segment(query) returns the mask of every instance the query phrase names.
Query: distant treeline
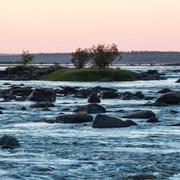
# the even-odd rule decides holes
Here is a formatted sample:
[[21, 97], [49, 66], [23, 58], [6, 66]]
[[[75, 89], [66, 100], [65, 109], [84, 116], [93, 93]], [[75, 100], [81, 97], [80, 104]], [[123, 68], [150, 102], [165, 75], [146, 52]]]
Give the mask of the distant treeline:
[[[180, 52], [169, 52], [149, 51], [132, 51], [130, 52], [122, 52], [122, 58], [121, 60], [117, 62], [117, 61], [114, 63], [125, 64], [133, 64], [131, 65], [140, 64], [180, 64]], [[40, 53], [38, 54], [34, 54], [34, 56], [33, 63], [37, 63], [52, 64], [56, 63], [63, 64], [70, 64], [71, 62], [71, 57], [72, 59], [71, 53]], [[17, 63], [20, 59], [20, 54], [0, 54], [0, 63], [2, 64]]]

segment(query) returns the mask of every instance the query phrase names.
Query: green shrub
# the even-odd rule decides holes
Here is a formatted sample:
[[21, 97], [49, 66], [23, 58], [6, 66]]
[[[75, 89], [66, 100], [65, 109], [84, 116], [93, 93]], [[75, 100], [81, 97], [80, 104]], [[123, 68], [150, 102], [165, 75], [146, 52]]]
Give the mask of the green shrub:
[[136, 74], [132, 72], [127, 70], [115, 69], [79, 69], [81, 70], [73, 69], [61, 69], [63, 70], [58, 70], [54, 72], [47, 75], [46, 78], [47, 80], [56, 81], [81, 81], [85, 82], [96, 81], [132, 81], [137, 79], [136, 76]]

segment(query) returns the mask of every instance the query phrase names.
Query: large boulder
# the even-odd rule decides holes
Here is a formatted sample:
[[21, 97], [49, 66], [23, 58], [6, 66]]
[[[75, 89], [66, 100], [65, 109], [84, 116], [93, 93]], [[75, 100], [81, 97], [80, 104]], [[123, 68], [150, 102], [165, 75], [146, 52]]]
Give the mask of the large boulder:
[[169, 105], [175, 105], [180, 104], [180, 91], [178, 91], [174, 92], [176, 91], [164, 94], [158, 98], [154, 104], [154, 105], [158, 106]]
[[12, 149], [20, 147], [20, 145], [17, 139], [11, 136], [5, 135], [1, 137], [0, 140], [0, 147], [3, 148], [8, 149]]
[[92, 127], [95, 128], [116, 128], [125, 127], [129, 127], [130, 125], [131, 124], [127, 121], [124, 121], [120, 119], [113, 117], [108, 116], [106, 115], [102, 115], [98, 114], [92, 124]]
[[28, 100], [38, 102], [54, 102], [56, 99], [56, 94], [54, 90], [55, 89], [49, 88], [43, 88], [41, 89], [37, 89], [33, 90], [31, 94], [29, 95]]
[[88, 99], [88, 103], [100, 103], [101, 101], [98, 95], [96, 94], [91, 94]]
[[101, 113], [105, 113], [106, 111], [106, 110], [103, 106], [96, 104], [87, 104], [89, 105], [79, 106], [73, 111], [76, 112], [83, 112], [92, 114]]
[[93, 121], [93, 117], [91, 115], [84, 113], [78, 113], [74, 114], [68, 114], [62, 115], [56, 118], [55, 122], [58, 123], [80, 123], [91, 122]]
[[132, 118], [143, 119], [155, 117], [155, 113], [149, 110], [140, 110], [136, 111], [127, 115], [123, 116], [125, 118]]

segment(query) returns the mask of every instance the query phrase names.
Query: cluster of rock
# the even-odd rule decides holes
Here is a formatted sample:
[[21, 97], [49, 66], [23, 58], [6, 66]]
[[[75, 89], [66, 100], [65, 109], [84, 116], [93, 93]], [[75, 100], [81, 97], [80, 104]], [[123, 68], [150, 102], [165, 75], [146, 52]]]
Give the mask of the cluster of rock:
[[158, 80], [165, 79], [164, 75], [159, 73], [157, 70], [148, 70], [147, 72], [143, 72], [138, 74], [138, 79], [141, 80]]
[[[59, 89], [45, 88], [40, 88], [34, 89], [31, 87], [25, 87], [23, 84], [19, 85], [11, 85], [7, 83], [3, 85], [9, 86], [9, 89], [4, 89], [0, 91], [0, 97], [6, 100], [10, 100], [14, 99], [24, 101], [22, 100], [27, 100], [36, 102], [30, 106], [33, 108], [38, 108], [47, 109], [55, 106], [53, 104], [56, 100], [56, 96], [57, 94], [65, 96], [69, 96], [70, 95], [76, 97], [87, 98], [87, 105], [76, 106], [72, 112], [68, 114], [63, 114], [58, 116], [54, 119], [43, 119], [37, 122], [56, 123], [91, 123], [93, 128], [123, 128], [133, 126], [137, 126], [138, 124], [130, 119], [146, 119], [146, 123], [155, 123], [159, 122], [158, 118], [157, 118], [155, 113], [149, 110], [138, 110], [128, 113], [123, 116], [119, 117], [114, 117], [104, 114], [107, 112], [106, 108], [101, 105], [100, 104], [103, 99], [110, 99], [114, 98], [123, 100], [136, 99], [145, 99], [145, 96], [140, 92], [133, 93], [129, 92], [119, 92], [115, 89], [111, 88], [95, 87], [91, 88], [69, 87], [60, 87]], [[159, 91], [159, 93], [162, 95], [152, 104], [156, 106], [175, 105], [180, 104], [180, 91], [173, 91], [168, 88], [166, 88]], [[4, 136], [0, 138], [0, 147], [5, 148], [12, 148], [20, 147], [20, 145], [16, 138], [9, 136]], [[169, 126], [180, 126], [180, 123], [176, 123]], [[22, 107], [21, 111], [22, 110], [26, 110], [26, 107]], [[0, 109], [3, 110], [3, 108]]]
[[58, 69], [60, 69], [60, 66], [54, 65], [49, 67], [45, 67], [41, 68], [37, 66], [22, 66], [20, 65], [15, 67], [9, 68], [5, 69], [7, 70], [1, 71], [0, 72], [0, 79], [3, 80], [38, 80], [42, 79], [42, 76], [48, 74], [57, 70]]

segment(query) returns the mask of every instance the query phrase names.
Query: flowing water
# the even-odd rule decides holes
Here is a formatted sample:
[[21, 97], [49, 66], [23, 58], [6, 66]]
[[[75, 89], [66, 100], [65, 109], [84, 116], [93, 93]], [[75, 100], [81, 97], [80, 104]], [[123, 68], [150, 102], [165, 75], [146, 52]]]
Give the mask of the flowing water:
[[[23, 179], [32, 180], [55, 180], [59, 180], [100, 179], [105, 180], [117, 179], [118, 180], [130, 175], [143, 174], [150, 174], [154, 175], [159, 179], [180, 180], [180, 127], [172, 127], [167, 125], [180, 122], [180, 106], [168, 106], [164, 107], [142, 106], [149, 101], [143, 100], [130, 100], [110, 99], [102, 100], [101, 104], [108, 110], [107, 114], [116, 117], [120, 117], [124, 114], [122, 110], [128, 111], [142, 109], [152, 110], [157, 116], [160, 122], [155, 124], [149, 124], [144, 120], [135, 120], [138, 124], [138, 126], [126, 128], [93, 129], [89, 123], [81, 124], [55, 124], [39, 123], [35, 121], [45, 118], [53, 118], [57, 116], [61, 113], [71, 113], [63, 110], [66, 108], [74, 109], [77, 105], [87, 104], [87, 99], [83, 99], [75, 98], [71, 96], [67, 97], [58, 96], [54, 107], [49, 111], [43, 111], [40, 109], [30, 108], [32, 102], [26, 101], [14, 101], [6, 102], [0, 101], [0, 106], [5, 108], [4, 114], [0, 115], [0, 136], [5, 134], [15, 136], [19, 141], [22, 147], [12, 150], [5, 150], [0, 149], [0, 179], [5, 180]], [[158, 67], [160, 71], [166, 73], [167, 80], [153, 81], [119, 82], [95, 83], [54, 82], [40, 81], [23, 81], [19, 82], [7, 81], [13, 84], [18, 84], [23, 83], [27, 86], [38, 87], [50, 87], [57, 88], [62, 85], [67, 86], [92, 87], [97, 86], [116, 88], [120, 92], [128, 91], [132, 92], [141, 91], [147, 96], [155, 97], [152, 102], [159, 96], [158, 91], [166, 87], [176, 90], [180, 90], [180, 84], [174, 82], [180, 77], [180, 73], [175, 71], [176, 67]], [[132, 67], [130, 68], [137, 71], [146, 70], [153, 67]], [[6, 81], [0, 81], [0, 89], [9, 88], [3, 85]], [[19, 110], [24, 106], [28, 107], [26, 111]], [[173, 115], [172, 110], [179, 111]]]

